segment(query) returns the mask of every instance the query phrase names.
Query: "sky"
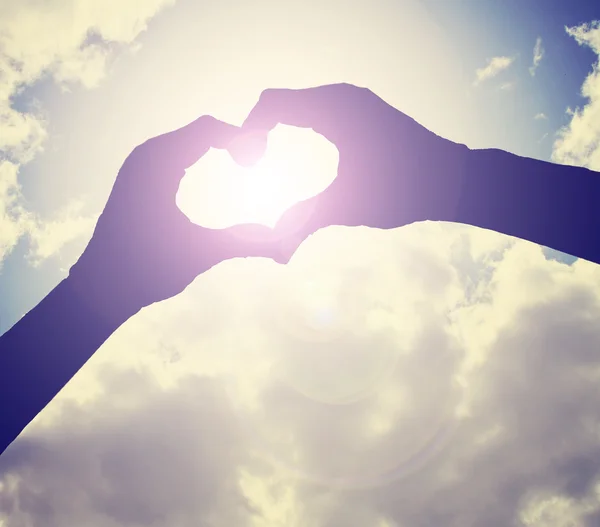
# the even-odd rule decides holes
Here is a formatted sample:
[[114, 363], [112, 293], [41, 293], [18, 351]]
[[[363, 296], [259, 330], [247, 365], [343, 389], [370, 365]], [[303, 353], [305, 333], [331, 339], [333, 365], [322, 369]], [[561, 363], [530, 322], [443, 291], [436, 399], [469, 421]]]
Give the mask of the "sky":
[[[594, 527], [600, 524], [600, 328], [600, 270], [597, 265], [524, 241], [469, 226], [426, 222], [388, 231], [330, 226], [309, 238], [286, 267], [262, 258], [228, 260], [199, 277], [182, 295], [144, 309], [120, 328], [0, 458], [0, 527], [83, 525], [92, 526], [390, 527], [469, 526]], [[138, 143], [207, 114], [239, 125], [266, 87], [304, 87], [343, 81], [365, 86], [437, 134], [473, 148], [499, 148], [524, 156], [600, 170], [600, 7], [585, 1], [304, 0], [300, 1], [86, 0], [0, 1], [0, 333], [6, 331], [58, 284], [85, 248], [123, 160]], [[271, 180], [279, 203], [252, 190], [252, 178], [222, 152], [211, 151], [184, 177], [177, 204], [193, 221], [206, 226], [227, 226], [243, 220], [273, 223], [286, 205], [316, 193], [334, 179], [338, 151], [322, 137], [306, 130], [278, 126], [270, 137]]]

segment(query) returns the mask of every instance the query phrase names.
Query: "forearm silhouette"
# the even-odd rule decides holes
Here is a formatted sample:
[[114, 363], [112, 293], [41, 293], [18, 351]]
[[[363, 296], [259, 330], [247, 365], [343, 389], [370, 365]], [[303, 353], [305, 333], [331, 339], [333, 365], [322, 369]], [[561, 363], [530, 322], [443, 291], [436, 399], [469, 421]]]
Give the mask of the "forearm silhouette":
[[[179, 130], [154, 138], [135, 149], [124, 163], [88, 248], [63, 282], [0, 339], [0, 453], [5, 449], [119, 326], [145, 306], [178, 294], [200, 274], [225, 259], [241, 256], [268, 256], [284, 264], [307, 236], [329, 225], [365, 226], [387, 230], [423, 220], [459, 222], [526, 239], [600, 264], [600, 246], [597, 242], [600, 183], [596, 173], [586, 169], [559, 165], [520, 157], [498, 150], [472, 150], [437, 136], [366, 89], [346, 84], [338, 84], [300, 90], [266, 89], [245, 122], [241, 130], [206, 116]], [[314, 129], [337, 146], [340, 157], [337, 178], [323, 193], [299, 203], [284, 214], [273, 232], [259, 225], [238, 226], [220, 231], [201, 228], [190, 223], [174, 203], [181, 176], [211, 147], [225, 148], [244, 131], [267, 133], [279, 123]]]
[[39, 413], [119, 326], [144, 307], [180, 293], [200, 274], [226, 259], [253, 256], [270, 257], [279, 261], [278, 242], [271, 229], [261, 225], [238, 225], [221, 231], [203, 228], [191, 223], [176, 205], [176, 194], [184, 172], [212, 147], [225, 148], [240, 129], [209, 117], [202, 117], [186, 127], [152, 139], [139, 146], [130, 154], [120, 170], [107, 204], [99, 219], [90, 243], [69, 274], [40, 304], [28, 313], [0, 338], [0, 454], [11, 443], [31, 420]]
[[335, 144], [339, 152], [338, 176], [321, 194], [291, 208], [275, 227], [281, 236], [294, 235], [298, 243], [287, 246], [290, 253], [309, 235], [329, 225], [364, 226], [386, 229], [426, 220], [456, 222], [488, 229], [534, 242], [600, 264], [600, 243], [596, 238], [599, 231], [600, 181], [599, 174], [584, 168], [560, 165], [517, 156], [500, 150], [474, 150], [439, 137], [368, 90], [348, 84], [338, 84], [298, 90], [266, 89], [242, 126], [248, 129], [269, 131], [279, 123], [313, 129]]
[[600, 174], [585, 168], [562, 165], [521, 157], [496, 149], [470, 151], [465, 168], [461, 197], [455, 214], [450, 220], [489, 229], [543, 245], [595, 263], [600, 263], [600, 240], [598, 236], [600, 225]]

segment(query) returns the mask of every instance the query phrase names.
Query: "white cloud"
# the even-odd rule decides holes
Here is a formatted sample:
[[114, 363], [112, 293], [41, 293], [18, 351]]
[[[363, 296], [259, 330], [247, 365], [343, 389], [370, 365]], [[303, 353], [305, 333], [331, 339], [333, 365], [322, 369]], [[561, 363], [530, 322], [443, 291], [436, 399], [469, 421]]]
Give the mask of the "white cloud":
[[5, 160], [0, 161], [0, 271], [2, 262], [16, 244], [19, 239], [24, 233], [28, 231], [30, 224], [30, 215], [24, 210], [20, 200], [20, 189], [17, 178], [18, 176], [18, 165]]
[[[598, 493], [600, 448], [598, 418], [600, 267], [580, 260], [571, 266], [546, 260], [539, 246], [480, 229], [425, 223], [393, 231], [331, 228], [310, 238], [286, 268], [265, 260], [229, 261], [209, 271], [177, 298], [149, 307], [117, 331], [0, 459], [0, 510], [7, 527], [27, 525], [92, 525], [100, 527], [155, 525], [321, 526], [480, 525], [495, 527], [524, 523], [536, 527], [566, 524], [595, 527], [600, 519]], [[0, 188], [18, 189], [16, 164], [6, 164]], [[79, 210], [67, 210], [56, 221], [69, 223]], [[53, 252], [40, 242], [42, 255]], [[25, 210], [22, 222], [31, 227]]]
[[2, 133], [0, 141], [0, 151], [7, 157], [21, 163], [25, 163], [31, 160], [36, 153], [40, 152], [47, 137], [45, 120], [41, 114], [25, 113], [20, 112], [9, 106], [11, 101], [0, 99], [0, 124], [2, 127]]
[[[49, 74], [58, 79], [89, 83], [99, 80], [105, 74], [105, 63], [99, 56], [108, 56], [113, 47], [131, 43], [146, 27], [149, 20], [164, 7], [173, 4], [175, 0], [149, 0], [145, 2], [110, 0], [102, 3], [102, 7], [92, 0], [82, 0], [75, 2], [64, 0], [53, 0], [44, 3], [43, 7], [38, 3], [20, 3], [3, 0], [0, 5], [3, 15], [0, 25], [0, 45], [3, 50], [2, 66], [7, 72], [12, 85], [30, 84], [44, 74]], [[90, 74], [90, 58], [95, 72]]]
[[91, 407], [65, 406], [61, 414], [62, 426], [41, 431], [43, 442], [25, 439], [17, 443], [0, 458], [0, 470], [3, 476], [0, 486], [0, 516], [8, 517], [2, 525], [92, 525], [99, 527], [157, 525], [203, 525], [217, 513], [226, 525], [242, 525], [249, 508], [240, 490], [235, 487], [237, 464], [240, 459], [240, 435], [233, 409], [220, 385], [209, 378], [191, 377], [182, 380], [174, 390], [162, 391], [150, 376], [134, 371], [114, 373], [109, 371], [104, 373], [111, 383], [111, 396], [97, 398]]
[[474, 84], [477, 85], [484, 81], [497, 76], [501, 72], [509, 68], [514, 62], [514, 57], [502, 56], [498, 56], [487, 60], [488, 64], [484, 67], [476, 70], [476, 79]]
[[509, 81], [500, 85], [500, 90], [505, 91], [511, 91], [515, 89], [517, 83], [515, 82], [517, 81]]
[[[582, 108], [568, 109], [567, 114], [571, 116], [570, 123], [561, 129], [553, 146], [552, 159], [557, 162], [568, 164], [584, 166], [596, 170], [600, 170], [600, 61], [596, 61], [593, 69], [586, 78], [581, 89], [581, 95], [587, 99], [587, 103]], [[566, 28], [567, 34], [573, 37], [581, 46], [587, 46], [600, 56], [600, 20], [591, 23]]]
[[530, 75], [535, 76], [536, 71], [544, 56], [545, 52], [544, 48], [542, 46], [542, 40], [540, 36], [536, 40], [533, 51], [533, 60], [532, 64], [529, 69]]
[[[152, 306], [120, 329], [0, 460], [0, 502], [8, 513], [7, 526], [39, 522], [112, 527], [118, 523], [192, 526], [200, 520], [254, 527], [270, 525], [377, 525], [432, 524], [441, 516], [448, 527], [467, 525], [505, 526], [522, 519], [535, 526], [545, 519], [567, 520], [591, 527], [600, 505], [594, 485], [600, 473], [597, 422], [600, 333], [595, 322], [600, 314], [599, 267], [581, 260], [572, 266], [546, 261], [539, 246], [462, 226], [422, 224], [400, 230], [330, 229], [312, 237], [287, 268], [261, 259], [218, 266], [176, 299]], [[330, 317], [315, 319], [315, 306], [330, 306]], [[486, 249], [474, 242], [481, 235], [488, 240]], [[457, 421], [455, 410], [465, 409]]]
[[538, 113], [534, 116], [534, 120], [546, 120], [548, 119], [545, 113], [541, 112], [539, 113]]
[[72, 201], [67, 206], [46, 218], [42, 218], [27, 209], [24, 204], [18, 179], [19, 165], [6, 160], [0, 162], [0, 271], [4, 260], [23, 236], [27, 236], [30, 243], [28, 255], [31, 262], [35, 265], [46, 259], [56, 255], [68, 244], [75, 239], [89, 239], [93, 230], [97, 218], [82, 211], [83, 203], [79, 201]]
[[61, 85], [77, 83], [89, 88], [96, 86], [105, 75], [111, 58], [119, 49], [132, 43], [145, 28], [150, 18], [175, 0], [151, 0], [144, 2], [115, 0], [103, 1], [101, 6], [93, 0], [76, 1], [54, 0], [42, 3], [0, 0], [0, 99], [0, 159], [4, 159], [0, 169], [0, 263], [20, 237], [31, 230], [36, 260], [53, 254], [70, 239], [87, 232], [87, 224], [93, 219], [86, 217], [65, 219], [63, 212], [58, 212], [62, 219], [45, 224], [31, 211], [26, 210], [18, 182], [18, 169], [41, 151], [47, 139], [47, 124], [43, 111], [23, 111], [14, 107], [14, 97], [43, 77], [48, 76]]
[[[82, 211], [84, 204], [80, 201], [71, 201], [67, 206], [56, 212], [50, 219], [38, 220], [31, 225], [29, 232], [30, 247], [29, 256], [34, 265], [40, 262], [58, 254], [67, 244], [76, 239], [90, 240], [97, 218]], [[67, 267], [71, 266], [74, 262], [70, 262]]]

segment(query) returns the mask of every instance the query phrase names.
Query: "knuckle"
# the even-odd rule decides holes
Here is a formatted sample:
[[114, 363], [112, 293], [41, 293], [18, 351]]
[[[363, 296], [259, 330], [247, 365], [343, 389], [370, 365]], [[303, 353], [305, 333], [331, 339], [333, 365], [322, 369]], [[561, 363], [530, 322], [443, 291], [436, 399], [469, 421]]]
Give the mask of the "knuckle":
[[268, 105], [274, 98], [277, 91], [276, 89], [272, 88], [267, 88], [262, 91], [259, 97], [258, 104], [262, 106], [263, 105]]
[[260, 99], [270, 98], [275, 91], [277, 89], [273, 88], [266, 88], [261, 92]]
[[127, 161], [132, 162], [136, 162], [145, 157], [152, 146], [151, 139], [149, 139], [136, 146], [128, 156]]
[[217, 119], [210, 115], [202, 115], [195, 121], [201, 126], [209, 126], [213, 124], [217, 121]]

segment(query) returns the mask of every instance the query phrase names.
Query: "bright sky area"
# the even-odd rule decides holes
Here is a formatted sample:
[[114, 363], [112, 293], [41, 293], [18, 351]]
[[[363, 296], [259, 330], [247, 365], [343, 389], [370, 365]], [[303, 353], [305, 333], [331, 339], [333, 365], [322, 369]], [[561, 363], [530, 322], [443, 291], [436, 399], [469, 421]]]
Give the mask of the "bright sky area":
[[[329, 227], [308, 239], [286, 267], [264, 259], [228, 261], [201, 276], [179, 297], [151, 306], [122, 326], [0, 459], [0, 525], [181, 526], [366, 527], [477, 526], [591, 527], [600, 524], [600, 355], [600, 269], [595, 265], [514, 238], [460, 225], [425, 223], [389, 231]], [[131, 0], [0, 1], [0, 333], [8, 329], [59, 282], [84, 249], [124, 159], [138, 143], [207, 114], [240, 125], [263, 89], [345, 82], [365, 86], [436, 133], [473, 148], [496, 147], [525, 156], [600, 169], [600, 17], [595, 2], [388, 0], [219, 1]], [[334, 179], [338, 151], [320, 135], [281, 126], [272, 133], [263, 173], [243, 171], [223, 152], [212, 151], [187, 173], [177, 198], [181, 209], [199, 224], [218, 227], [252, 219], [272, 224], [289, 203], [316, 193]], [[262, 178], [272, 193], [257, 192], [253, 181]]]

